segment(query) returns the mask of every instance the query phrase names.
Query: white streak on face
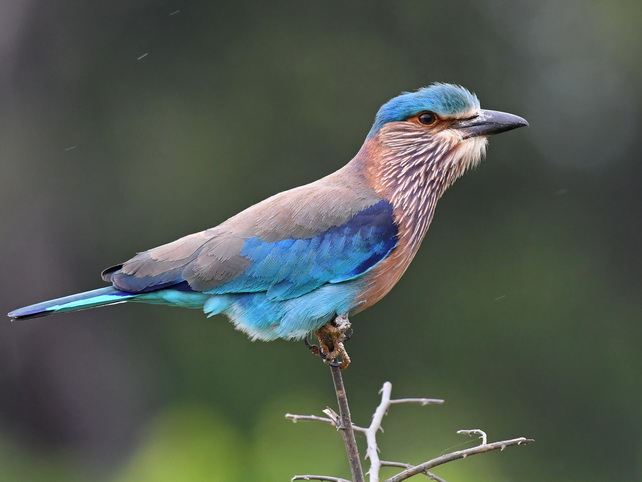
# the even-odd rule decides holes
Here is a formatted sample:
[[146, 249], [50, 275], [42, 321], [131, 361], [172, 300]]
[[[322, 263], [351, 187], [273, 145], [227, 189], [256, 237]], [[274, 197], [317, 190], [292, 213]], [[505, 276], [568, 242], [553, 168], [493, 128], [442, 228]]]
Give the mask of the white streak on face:
[[444, 146], [454, 146], [448, 156], [448, 168], [459, 171], [457, 177], [461, 176], [469, 169], [477, 166], [485, 156], [488, 143], [487, 137], [475, 137], [464, 139], [461, 132], [455, 129], [447, 129], [434, 136], [437, 142]]

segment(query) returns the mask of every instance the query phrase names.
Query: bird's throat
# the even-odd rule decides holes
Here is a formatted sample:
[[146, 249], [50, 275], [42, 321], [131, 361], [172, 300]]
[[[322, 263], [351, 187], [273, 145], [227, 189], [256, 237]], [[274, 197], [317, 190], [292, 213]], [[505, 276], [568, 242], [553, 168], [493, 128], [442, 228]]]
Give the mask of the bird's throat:
[[393, 204], [400, 229], [400, 236], [407, 238], [409, 253], [413, 256], [426, 233], [432, 219], [437, 202], [448, 187], [468, 169], [477, 165], [484, 155], [487, 142], [485, 138], [473, 138], [464, 140], [456, 133], [445, 131], [437, 135], [426, 135], [414, 129], [384, 129], [379, 133], [370, 153], [371, 157], [370, 172], [376, 191]]

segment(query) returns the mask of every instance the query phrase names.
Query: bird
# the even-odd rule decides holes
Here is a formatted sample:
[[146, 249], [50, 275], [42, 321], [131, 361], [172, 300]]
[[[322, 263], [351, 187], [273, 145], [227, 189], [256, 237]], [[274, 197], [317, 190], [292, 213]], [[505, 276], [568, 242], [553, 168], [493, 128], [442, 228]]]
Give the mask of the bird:
[[319, 180], [271, 196], [214, 227], [143, 252], [102, 272], [102, 279], [112, 285], [12, 310], [8, 315], [14, 321], [126, 302], [142, 302], [203, 310], [208, 317], [224, 313], [235, 326], [254, 340], [303, 339], [315, 332], [321, 345], [313, 348], [327, 360], [344, 368], [351, 362], [343, 344], [350, 326], [350, 317], [370, 307], [390, 292], [409, 266], [427, 232], [438, 202], [448, 187], [485, 157], [489, 136], [529, 125], [524, 118], [504, 112], [482, 109], [477, 96], [462, 86], [446, 83], [434, 83], [414, 91], [401, 93], [381, 106], [360, 150], [346, 165]]

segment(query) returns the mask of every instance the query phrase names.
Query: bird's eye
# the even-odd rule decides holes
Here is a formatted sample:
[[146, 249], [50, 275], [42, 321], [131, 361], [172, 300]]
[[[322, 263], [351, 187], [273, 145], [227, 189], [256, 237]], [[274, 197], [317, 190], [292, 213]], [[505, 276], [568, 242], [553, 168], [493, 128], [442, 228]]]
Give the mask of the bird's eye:
[[420, 123], [427, 126], [433, 125], [437, 120], [437, 118], [435, 114], [431, 112], [424, 112], [420, 114], [419, 114], [417, 118]]

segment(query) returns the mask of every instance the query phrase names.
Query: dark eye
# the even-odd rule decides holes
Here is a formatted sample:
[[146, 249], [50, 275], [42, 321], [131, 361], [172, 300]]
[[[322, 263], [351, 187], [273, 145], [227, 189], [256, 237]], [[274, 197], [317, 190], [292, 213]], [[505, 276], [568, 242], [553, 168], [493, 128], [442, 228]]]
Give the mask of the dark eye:
[[418, 115], [418, 119], [420, 123], [424, 125], [429, 126], [433, 124], [437, 121], [437, 119], [436, 115], [431, 112], [425, 112]]

